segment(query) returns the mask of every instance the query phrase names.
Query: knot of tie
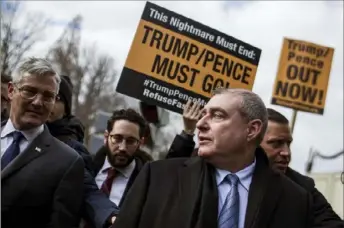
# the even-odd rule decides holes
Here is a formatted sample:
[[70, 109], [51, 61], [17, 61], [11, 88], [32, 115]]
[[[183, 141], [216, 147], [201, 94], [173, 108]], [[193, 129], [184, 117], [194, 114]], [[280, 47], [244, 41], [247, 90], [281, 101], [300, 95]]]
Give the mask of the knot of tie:
[[228, 174], [226, 177], [227, 181], [232, 185], [230, 186], [237, 186], [239, 182], [239, 179], [237, 175], [233, 174]]
[[13, 132], [13, 142], [17, 142], [21, 141], [24, 137], [24, 136], [20, 131], [17, 131]]
[[116, 170], [113, 168], [108, 168], [107, 170], [108, 178], [113, 178], [116, 174]]

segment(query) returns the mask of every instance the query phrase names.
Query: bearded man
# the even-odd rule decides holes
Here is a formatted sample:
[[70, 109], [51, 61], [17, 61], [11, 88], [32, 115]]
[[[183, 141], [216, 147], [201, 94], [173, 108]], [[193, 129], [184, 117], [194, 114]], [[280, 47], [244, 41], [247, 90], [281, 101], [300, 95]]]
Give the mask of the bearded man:
[[97, 174], [95, 179], [98, 186], [109, 198], [113, 202], [120, 207], [127, 193], [144, 164], [153, 158], [147, 156], [139, 156], [144, 152], [139, 149], [142, 143], [146, 127], [146, 123], [143, 117], [133, 109], [122, 109], [120, 110], [114, 111], [107, 124], [107, 129], [104, 134], [104, 145], [97, 153], [94, 158], [95, 170]]

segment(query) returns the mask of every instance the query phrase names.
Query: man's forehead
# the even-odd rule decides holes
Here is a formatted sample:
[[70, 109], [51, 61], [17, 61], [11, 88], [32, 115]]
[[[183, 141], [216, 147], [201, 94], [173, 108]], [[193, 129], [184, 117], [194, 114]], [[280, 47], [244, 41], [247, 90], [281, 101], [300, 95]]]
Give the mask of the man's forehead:
[[136, 124], [130, 121], [126, 120], [118, 120], [114, 122], [112, 132], [115, 133], [131, 134], [135, 134], [139, 132], [139, 126]]
[[52, 90], [53, 91], [57, 89], [57, 84], [53, 76], [41, 77], [35, 76], [37, 75], [33, 75], [31, 76], [22, 78], [20, 82], [18, 84], [21, 86], [27, 86], [32, 87], [38, 89], [48, 90]]
[[283, 124], [272, 121], [269, 120], [268, 123], [266, 134], [270, 138], [288, 138], [292, 139], [292, 137], [289, 125], [287, 124]]
[[237, 96], [232, 96], [234, 95], [227, 93], [223, 93], [225, 94], [218, 94], [214, 95], [204, 107], [204, 109], [213, 109], [222, 108], [220, 109], [230, 110], [238, 108], [240, 100], [241, 99]]

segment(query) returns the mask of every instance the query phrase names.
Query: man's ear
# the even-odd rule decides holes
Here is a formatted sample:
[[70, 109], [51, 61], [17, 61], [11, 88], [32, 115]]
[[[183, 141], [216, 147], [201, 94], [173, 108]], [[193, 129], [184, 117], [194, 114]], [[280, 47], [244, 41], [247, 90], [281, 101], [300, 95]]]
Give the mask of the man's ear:
[[8, 97], [10, 101], [13, 99], [14, 93], [15, 87], [14, 89], [14, 84], [11, 82], [9, 82], [8, 85]]
[[145, 141], [145, 137], [142, 137], [139, 141], [139, 146], [144, 145]]
[[260, 133], [261, 133], [263, 124], [261, 120], [257, 119], [253, 120], [248, 123], [247, 134], [247, 141], [250, 142], [256, 139]]
[[107, 130], [105, 130], [104, 135], [104, 145], [108, 144], [107, 143], [109, 134]]

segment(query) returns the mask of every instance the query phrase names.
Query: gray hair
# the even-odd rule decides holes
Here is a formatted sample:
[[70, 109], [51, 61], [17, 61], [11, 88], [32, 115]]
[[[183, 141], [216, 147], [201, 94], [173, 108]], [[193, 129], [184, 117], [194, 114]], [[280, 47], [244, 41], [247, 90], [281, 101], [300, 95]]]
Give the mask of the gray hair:
[[222, 88], [218, 88], [213, 91], [213, 95], [220, 94], [227, 94], [225, 93], [231, 94], [235, 96], [239, 96], [241, 99], [241, 103], [239, 109], [240, 114], [249, 122], [250, 121], [258, 119], [262, 122], [262, 129], [260, 133], [257, 137], [257, 141], [258, 145], [260, 144], [264, 137], [267, 128], [268, 122], [268, 116], [266, 107], [264, 103], [260, 97], [256, 94], [251, 91], [244, 89], [230, 88], [232, 89]]
[[26, 59], [25, 59], [19, 63], [12, 76], [12, 81], [15, 85], [16, 84], [20, 83], [25, 77], [29, 77], [33, 75], [35, 75], [41, 77], [50, 76], [54, 76], [54, 78], [57, 84], [57, 93], [58, 93], [61, 80], [60, 76], [49, 61], [45, 59], [41, 58], [30, 57]]

